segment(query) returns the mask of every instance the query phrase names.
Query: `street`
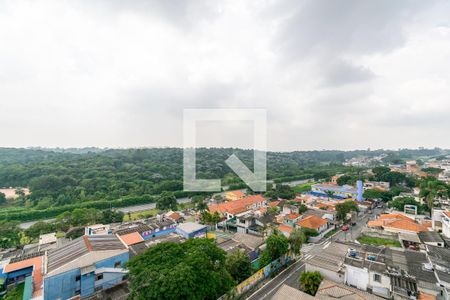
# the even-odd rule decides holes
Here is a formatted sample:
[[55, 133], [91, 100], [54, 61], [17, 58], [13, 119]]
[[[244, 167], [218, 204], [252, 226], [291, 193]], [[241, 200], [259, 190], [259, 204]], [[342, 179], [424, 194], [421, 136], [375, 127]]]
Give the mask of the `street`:
[[[359, 218], [354, 226], [351, 226], [348, 232], [339, 231], [333, 236], [323, 240], [319, 243], [313, 245], [312, 243], [303, 245], [301, 251], [303, 255], [302, 258], [287, 268], [274, 278], [269, 281], [257, 291], [247, 297], [247, 299], [253, 300], [264, 299], [270, 299], [283, 284], [286, 284], [294, 288], [298, 288], [299, 284], [298, 279], [300, 275], [304, 270], [306, 261], [314, 259], [315, 254], [328, 247], [332, 241], [351, 241], [359, 236], [367, 221], [370, 215], [366, 214]], [[374, 209], [372, 215], [378, 215], [382, 210], [380, 209]]]

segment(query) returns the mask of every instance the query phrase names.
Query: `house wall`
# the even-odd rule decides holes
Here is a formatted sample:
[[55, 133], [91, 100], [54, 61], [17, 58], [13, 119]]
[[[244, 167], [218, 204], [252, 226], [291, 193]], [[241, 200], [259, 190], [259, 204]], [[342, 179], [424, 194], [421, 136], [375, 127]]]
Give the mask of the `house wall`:
[[339, 283], [344, 283], [345, 277], [344, 275], [334, 271], [320, 267], [307, 263], [306, 262], [305, 269], [307, 271], [319, 271], [325, 279], [326, 279]]
[[347, 284], [351, 286], [353, 286], [361, 290], [362, 290], [366, 291], [369, 284], [369, 278], [367, 270], [358, 268], [348, 265], [346, 265], [345, 282]]
[[450, 238], [450, 218], [444, 214], [442, 214], [442, 233], [445, 237]]
[[142, 234], [141, 235], [144, 240], [150, 240], [150, 239], [164, 235], [167, 235], [171, 233], [175, 232], [176, 226], [174, 226], [172, 227], [157, 231], [148, 231], [142, 232]]
[[[390, 278], [380, 273], [373, 272], [369, 272], [369, 285], [372, 289], [373, 293], [379, 295], [383, 297], [388, 297], [390, 296], [391, 284]], [[374, 280], [375, 274], [377, 274], [381, 276], [381, 282], [378, 282]]]

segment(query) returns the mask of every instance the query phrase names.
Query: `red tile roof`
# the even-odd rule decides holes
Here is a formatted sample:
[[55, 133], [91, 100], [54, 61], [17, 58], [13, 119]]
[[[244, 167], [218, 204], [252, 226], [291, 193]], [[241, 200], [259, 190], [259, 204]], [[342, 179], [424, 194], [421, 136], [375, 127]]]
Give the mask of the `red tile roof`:
[[273, 202], [269, 202], [268, 205], [269, 207], [273, 207], [278, 206], [281, 201], [271, 201]]
[[378, 227], [389, 228], [392, 230], [401, 230], [415, 232], [428, 231], [427, 226], [417, 223], [412, 219], [408, 217], [401, 214], [385, 214], [380, 216], [377, 220], [369, 221], [368, 223], [368, 227]]
[[286, 214], [286, 218], [291, 220], [295, 220], [299, 218], [300, 216], [301, 218], [301, 215], [296, 213], [291, 213], [287, 215]]
[[226, 195], [231, 194], [236, 197], [241, 198], [242, 198], [246, 196], [246, 194], [240, 190], [233, 190], [235, 191], [230, 191], [226, 192]]
[[118, 236], [123, 242], [124, 243], [129, 246], [135, 244], [142, 242], [144, 240], [141, 235], [137, 232], [134, 232], [120, 236]]
[[285, 224], [282, 224], [278, 226], [278, 230], [282, 232], [284, 232], [291, 233], [294, 229], [294, 228], [290, 226]]
[[262, 196], [258, 194], [259, 195], [254, 195], [230, 202], [223, 203], [210, 205], [208, 210], [212, 213], [216, 212], [216, 211], [223, 214], [229, 212], [227, 213], [235, 214], [246, 211], [251, 205], [266, 201], [266, 199]]
[[317, 230], [324, 225], [328, 223], [328, 221], [319, 217], [315, 215], [311, 215], [295, 223], [298, 225], [298, 226], [308, 228]]
[[33, 267], [33, 271], [32, 275], [33, 279], [33, 298], [38, 297], [42, 295], [42, 289], [41, 287], [43, 282], [42, 267], [43, 260], [43, 256], [40, 256], [28, 259], [6, 265], [3, 271], [5, 273], [7, 273], [27, 268]]
[[173, 212], [167, 216], [169, 218], [175, 221], [177, 221], [183, 217], [178, 213], [177, 212]]

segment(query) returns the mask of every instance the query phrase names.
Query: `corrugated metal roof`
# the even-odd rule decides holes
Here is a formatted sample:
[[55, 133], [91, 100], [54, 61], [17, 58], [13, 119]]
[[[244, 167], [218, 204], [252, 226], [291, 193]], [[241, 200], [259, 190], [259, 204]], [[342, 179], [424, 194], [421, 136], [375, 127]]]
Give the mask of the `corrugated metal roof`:
[[87, 247], [82, 236], [65, 245], [60, 248], [48, 252], [48, 258], [47, 271], [50, 272], [79, 257], [89, 252]]
[[126, 249], [126, 246], [114, 235], [104, 235], [100, 236], [96, 235], [94, 236], [89, 236], [87, 237], [88, 241], [92, 248], [92, 251], [115, 250], [119, 250]]

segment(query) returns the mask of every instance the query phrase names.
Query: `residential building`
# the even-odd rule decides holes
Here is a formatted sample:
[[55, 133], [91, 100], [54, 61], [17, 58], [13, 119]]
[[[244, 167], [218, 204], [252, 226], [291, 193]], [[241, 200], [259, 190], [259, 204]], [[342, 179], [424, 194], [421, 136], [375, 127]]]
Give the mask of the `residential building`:
[[418, 235], [420, 240], [423, 244], [432, 246], [441, 247], [445, 247], [445, 243], [441, 236], [440, 236], [438, 232], [432, 231], [422, 231], [424, 232], [419, 232]]
[[251, 210], [255, 210], [259, 208], [267, 206], [267, 200], [263, 196], [258, 194], [258, 195], [247, 196], [247, 197], [234, 201], [217, 204], [213, 204], [209, 205], [209, 211], [212, 213], [217, 212], [227, 219], [232, 219], [238, 214], [247, 211]]
[[88, 297], [94, 294], [98, 291], [112, 287], [123, 281], [127, 271], [122, 267], [129, 260], [129, 252], [125, 245], [114, 235], [96, 235], [92, 236], [83, 236], [67, 244], [60, 248], [50, 251], [47, 256], [43, 286], [43, 300], [68, 299], [77, 296], [84, 298]]
[[294, 229], [294, 227], [286, 224], [280, 224], [277, 228], [282, 234], [288, 238], [290, 237], [290, 235]]
[[228, 201], [235, 201], [243, 198], [247, 196], [246, 195], [242, 190], [235, 190], [231, 191], [227, 191], [225, 194], [225, 199]]
[[382, 191], [389, 191], [390, 187], [390, 183], [389, 182], [373, 181], [368, 181], [364, 182], [364, 189], [376, 189]]
[[383, 214], [379, 216], [377, 220], [372, 220], [368, 222], [367, 226], [370, 228], [379, 228], [389, 232], [402, 233], [415, 233], [423, 231], [428, 231], [428, 227], [418, 223], [414, 220], [402, 214], [396, 213], [392, 214]]
[[185, 222], [187, 223], [183, 223], [179, 224], [175, 230], [175, 232], [187, 239], [191, 238], [195, 238], [206, 237], [207, 230], [207, 226], [196, 223], [190, 222]]
[[450, 238], [450, 211], [444, 211], [442, 214], [442, 220], [441, 218], [442, 224], [442, 233], [446, 238]]
[[97, 224], [93, 225], [92, 225], [85, 227], [85, 235], [89, 235], [87, 236], [94, 235], [104, 235], [111, 234], [112, 232], [109, 225]]
[[294, 227], [297, 221], [298, 222], [302, 217], [302, 215], [297, 213], [288, 213], [284, 218], [284, 223], [292, 227]]
[[328, 222], [327, 220], [322, 218], [315, 215], [310, 215], [296, 222], [296, 226], [302, 228], [307, 228], [311, 229], [316, 230], [319, 234], [325, 231], [328, 227]]
[[347, 254], [349, 246], [346, 244], [338, 242], [332, 242], [321, 251], [317, 253], [315, 253], [313, 258], [308, 259], [305, 263], [305, 271], [317, 271], [321, 273], [324, 278], [332, 281], [340, 283], [344, 283], [345, 279], [345, 271], [344, 260]]
[[319, 287], [315, 296], [312, 296], [301, 291], [284, 284], [278, 290], [271, 299], [274, 300], [332, 300], [338, 299], [343, 300], [381, 300], [381, 298], [376, 296], [345, 285], [328, 280], [324, 279], [321, 283]]

